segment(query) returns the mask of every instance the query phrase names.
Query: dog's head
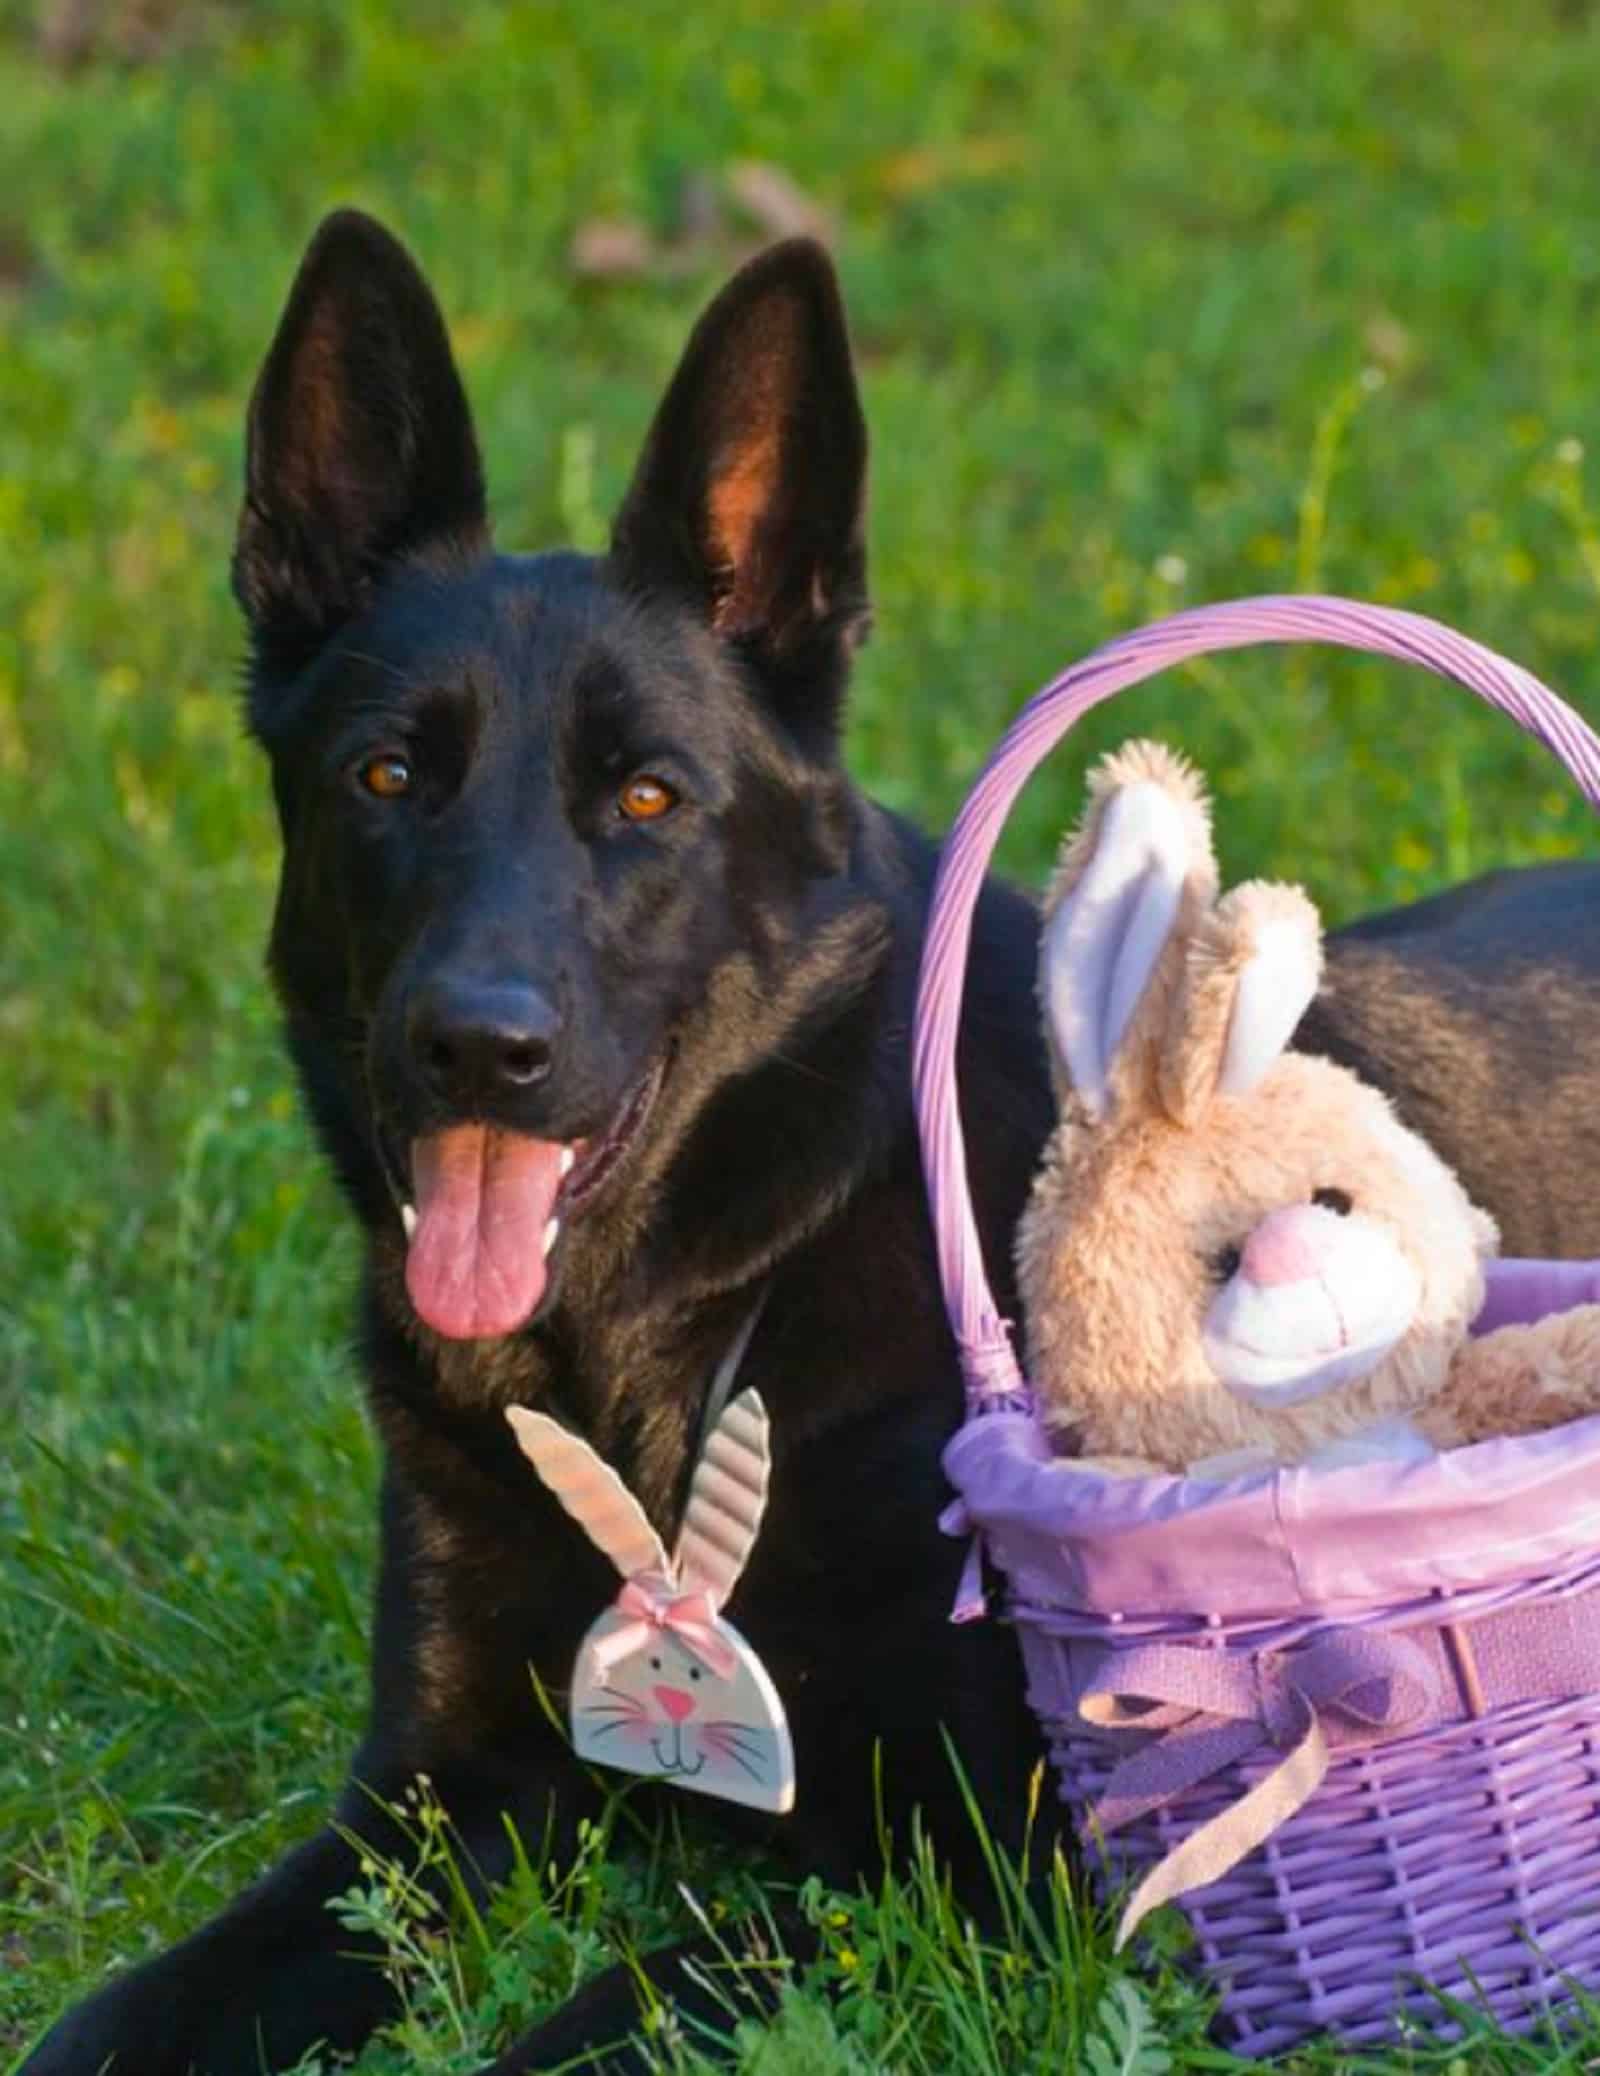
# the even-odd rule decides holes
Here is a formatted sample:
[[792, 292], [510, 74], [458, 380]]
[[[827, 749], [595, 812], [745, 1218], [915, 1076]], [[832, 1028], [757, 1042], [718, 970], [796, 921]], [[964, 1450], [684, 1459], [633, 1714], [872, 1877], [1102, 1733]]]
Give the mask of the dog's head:
[[710, 1093], [780, 1046], [803, 1010], [795, 977], [844, 919], [857, 811], [836, 759], [839, 714], [850, 655], [865, 628], [864, 432], [834, 273], [821, 249], [798, 240], [745, 266], [701, 318], [653, 424], [605, 556], [504, 556], [493, 550], [474, 427], [435, 301], [408, 255], [371, 219], [344, 212], [325, 222], [306, 255], [254, 392], [234, 581], [251, 633], [250, 724], [270, 755], [286, 850], [271, 957], [311, 1104], [346, 1184], [373, 1231], [409, 1238], [406, 1283], [418, 1315], [446, 1337], [506, 1334], [550, 1303], [560, 1266], [604, 1207], [640, 1203]]

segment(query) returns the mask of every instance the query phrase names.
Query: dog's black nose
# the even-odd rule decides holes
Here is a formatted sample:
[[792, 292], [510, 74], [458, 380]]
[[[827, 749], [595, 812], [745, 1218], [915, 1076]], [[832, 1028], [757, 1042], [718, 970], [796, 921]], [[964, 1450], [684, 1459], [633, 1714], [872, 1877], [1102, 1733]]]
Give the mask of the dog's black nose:
[[543, 1081], [550, 1073], [558, 1020], [554, 1008], [538, 990], [522, 984], [437, 983], [414, 1000], [408, 1018], [408, 1033], [414, 1062], [434, 1093], [461, 1103], [515, 1092]]

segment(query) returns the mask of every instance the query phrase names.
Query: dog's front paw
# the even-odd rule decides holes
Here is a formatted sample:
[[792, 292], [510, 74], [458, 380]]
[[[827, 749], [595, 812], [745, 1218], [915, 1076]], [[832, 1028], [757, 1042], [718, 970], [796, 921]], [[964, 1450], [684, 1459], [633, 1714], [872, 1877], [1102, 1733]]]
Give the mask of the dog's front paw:
[[163, 1956], [114, 1980], [85, 2002], [65, 2012], [18, 2070], [15, 2076], [265, 2076], [265, 2072], [291, 2068], [299, 2058], [299, 2044], [243, 2007], [223, 1968], [215, 1968], [208, 1983], [165, 1965], [171, 1956]]
[[159, 2012], [142, 2009], [143, 2000], [119, 1994], [125, 1986], [117, 1982], [86, 2003], [71, 2010], [55, 2024], [22, 2065], [17, 2076], [187, 2076], [193, 2061], [183, 2042], [172, 2039], [172, 2028]]

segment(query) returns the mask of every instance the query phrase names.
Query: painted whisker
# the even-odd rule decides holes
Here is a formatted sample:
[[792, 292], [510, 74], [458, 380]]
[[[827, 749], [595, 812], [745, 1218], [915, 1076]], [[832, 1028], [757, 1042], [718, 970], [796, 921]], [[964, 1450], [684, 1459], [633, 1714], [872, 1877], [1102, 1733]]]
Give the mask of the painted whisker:
[[731, 1744], [741, 1740], [749, 1746], [759, 1750], [761, 1733], [754, 1727], [722, 1719], [713, 1719], [702, 1725], [702, 1739], [714, 1738], [719, 1741]]

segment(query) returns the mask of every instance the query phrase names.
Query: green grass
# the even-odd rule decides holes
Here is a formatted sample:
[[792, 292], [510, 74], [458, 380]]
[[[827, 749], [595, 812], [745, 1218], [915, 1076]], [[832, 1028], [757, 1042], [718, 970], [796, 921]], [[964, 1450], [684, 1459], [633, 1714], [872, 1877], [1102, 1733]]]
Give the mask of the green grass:
[[[441, 289], [479, 414], [502, 538], [528, 547], [598, 530], [694, 311], [750, 233], [741, 225], [684, 271], [606, 283], [575, 279], [567, 251], [580, 222], [621, 213], [670, 238], [683, 180], [757, 158], [784, 165], [836, 218], [873, 429], [878, 637], [863, 657], [852, 735], [856, 766], [884, 797], [938, 826], [1019, 699], [1084, 647], [1180, 601], [1318, 585], [1429, 610], [1510, 651], [1599, 714], [1600, 416], [1594, 11], [1547, 0], [1512, 9], [1376, 0], [1079, 0], [536, 4], [109, 0], [103, 43], [70, 74], [43, 62], [22, 0], [0, 0], [0, 1113], [9, 1121], [0, 1197], [0, 2065], [72, 1991], [192, 1926], [319, 1818], [360, 1714], [375, 1465], [344, 1340], [354, 1249], [298, 1119], [259, 968], [274, 854], [263, 776], [236, 725], [237, 626], [224, 588], [244, 398], [302, 241], [326, 205], [362, 201], [404, 232]], [[1300, 652], [1224, 659], [1138, 692], [1076, 737], [1018, 811], [1006, 862], [1035, 873], [1072, 808], [1085, 755], [1122, 731], [1162, 728], [1195, 753], [1217, 784], [1226, 864], [1305, 877], [1336, 917], [1496, 864], [1595, 848], [1590, 822], [1541, 754], [1431, 680], [1343, 657]], [[833, 1973], [869, 1975], [881, 1997], [796, 1998], [776, 2035], [743, 2051], [758, 2074], [988, 2066], [963, 2032], [993, 2008], [998, 2066], [1021, 2069], [1052, 2040], [1117, 2058], [1130, 2021], [1100, 1936], [1076, 1911], [982, 1953], [917, 1878], [869, 1899], [818, 1899], [838, 1920]], [[549, 1898], [549, 1876], [529, 1870], [483, 1924], [421, 1941], [408, 2046], [374, 2047], [362, 2068], [455, 2070], [623, 1935], [641, 1943], [676, 1910], [661, 1853]], [[1138, 1989], [1148, 2050], [1199, 2068], [1203, 2010], [1170, 1969]], [[701, 1852], [696, 1897], [722, 1911], [749, 1876]], [[1552, 2047], [1474, 2046], [1472, 2068], [1558, 2068]], [[1060, 1939], [1083, 1947], [1083, 1989], [1052, 1962]]]

